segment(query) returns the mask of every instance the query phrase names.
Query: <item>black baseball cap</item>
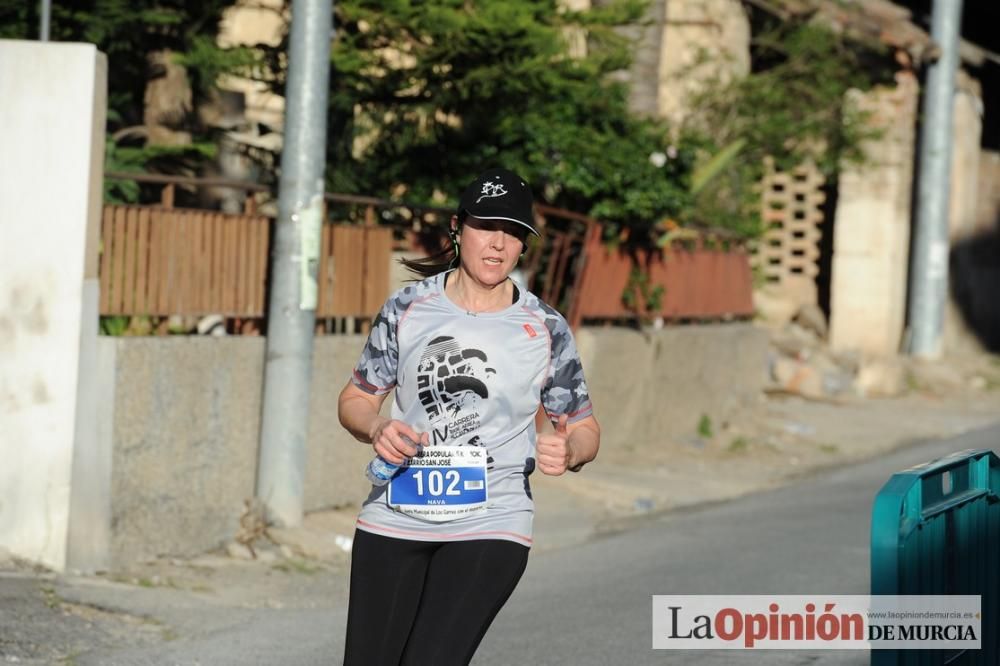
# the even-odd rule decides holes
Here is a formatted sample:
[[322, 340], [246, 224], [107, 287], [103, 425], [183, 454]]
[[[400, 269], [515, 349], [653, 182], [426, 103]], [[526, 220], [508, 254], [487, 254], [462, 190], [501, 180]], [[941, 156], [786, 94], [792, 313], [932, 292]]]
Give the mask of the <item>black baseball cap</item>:
[[463, 212], [481, 220], [504, 220], [520, 224], [536, 235], [540, 235], [534, 226], [533, 199], [530, 189], [524, 180], [511, 171], [499, 167], [482, 173], [465, 189], [459, 201], [458, 213], [461, 218]]

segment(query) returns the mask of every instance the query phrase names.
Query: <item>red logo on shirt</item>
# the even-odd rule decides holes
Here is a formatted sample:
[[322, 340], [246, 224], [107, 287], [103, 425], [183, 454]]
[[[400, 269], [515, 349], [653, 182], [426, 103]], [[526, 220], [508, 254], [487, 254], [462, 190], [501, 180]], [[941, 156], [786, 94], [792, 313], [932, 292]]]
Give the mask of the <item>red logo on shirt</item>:
[[526, 323], [522, 326], [530, 337], [533, 338], [537, 336], [537, 334], [533, 327], [530, 324]]

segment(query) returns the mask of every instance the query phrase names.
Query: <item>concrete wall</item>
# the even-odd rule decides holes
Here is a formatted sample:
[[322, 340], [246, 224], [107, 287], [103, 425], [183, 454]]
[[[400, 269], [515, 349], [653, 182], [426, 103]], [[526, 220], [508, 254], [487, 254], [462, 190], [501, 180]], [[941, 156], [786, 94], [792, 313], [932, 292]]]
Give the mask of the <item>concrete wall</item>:
[[253, 497], [264, 342], [262, 338], [121, 338], [113, 340], [116, 346], [114, 393], [104, 399], [114, 403], [111, 562], [118, 563], [161, 553], [192, 554], [202, 544], [219, 541], [234, 534], [244, 498]]
[[960, 80], [964, 83], [955, 94], [953, 112], [953, 134], [950, 196], [949, 201], [949, 240], [953, 243], [976, 234], [979, 197], [980, 158], [981, 154], [983, 100], [975, 83], [968, 75], [961, 73]]
[[61, 570], [71, 549], [69, 527], [71, 511], [83, 518], [101, 509], [93, 478], [80, 478], [90, 472], [84, 461], [99, 449], [97, 422], [88, 402], [96, 392], [96, 375], [89, 372], [97, 353], [97, 244], [102, 186], [107, 60], [93, 45], [0, 41], [0, 200], [0, 461], [0, 545], [16, 554]]
[[757, 404], [767, 375], [768, 336], [765, 330], [749, 324], [670, 327], [645, 335], [631, 330], [612, 328], [580, 330], [576, 337], [595, 407], [595, 413], [602, 427], [602, 448], [622, 450], [632, 441], [669, 443], [693, 436], [704, 413], [717, 424], [731, 418], [742, 410]]
[[981, 233], [995, 232], [1000, 230], [1000, 152], [992, 151], [982, 151], [980, 155], [979, 167], [976, 224], [977, 231]]
[[[749, 49], [751, 32], [748, 14], [739, 0], [652, 0], [642, 23], [621, 28], [622, 34], [634, 41], [633, 60], [630, 70], [617, 74], [629, 87], [629, 106], [636, 113], [664, 118], [674, 125], [681, 124], [690, 112], [691, 96], [701, 91], [706, 83], [718, 79], [724, 81], [747, 74], [750, 69]], [[596, 6], [607, 4], [606, 0], [599, 0], [592, 3]]]
[[657, 104], [658, 115], [675, 124], [681, 124], [690, 111], [691, 98], [702, 90], [707, 83], [714, 80], [727, 81], [744, 76], [750, 72], [750, 47], [751, 29], [747, 11], [739, 0], [661, 0], [657, 4], [665, 4], [659, 62]]
[[[885, 132], [883, 138], [867, 148], [874, 166], [845, 171], [840, 180], [834, 235], [830, 341], [834, 349], [855, 350], [876, 355], [890, 355], [900, 351], [907, 304], [910, 231], [913, 215], [911, 196], [915, 172], [916, 108], [919, 93], [918, 84], [911, 73], [897, 73], [897, 88], [852, 95], [852, 101], [873, 113], [872, 121]], [[954, 101], [953, 146], [949, 209], [949, 239], [952, 247], [951, 270], [951, 294], [945, 308], [942, 347], [947, 354], [975, 353], [983, 349], [982, 333], [970, 326], [968, 311], [971, 303], [987, 300], [992, 286], [983, 277], [979, 235], [991, 236], [982, 205], [989, 197], [983, 162], [989, 170], [988, 156], [984, 158], [980, 146], [982, 131], [982, 103], [978, 83], [962, 71]]]
[[[116, 338], [115, 391], [107, 399], [114, 404], [114, 444], [112, 470], [113, 524], [110, 563], [117, 564], [162, 554], [194, 555], [233, 538], [246, 501], [254, 496], [259, 433], [264, 347], [263, 338], [178, 337], [174, 338]], [[364, 344], [364, 336], [327, 336], [315, 340], [305, 491], [306, 510], [342, 505], [361, 499], [368, 490], [362, 471], [372, 451], [349, 436], [338, 424], [336, 400]]]
[[[105, 397], [114, 404], [114, 442], [112, 472], [111, 566], [163, 554], [192, 554], [210, 549], [234, 538], [245, 499], [253, 496], [265, 340], [258, 338], [120, 338], [112, 341], [116, 348], [114, 395]], [[639, 438], [667, 443], [672, 439], [692, 435], [703, 412], [721, 421], [757, 401], [766, 376], [767, 334], [747, 324], [669, 328], [648, 335], [621, 329], [582, 330], [577, 339], [604, 434], [603, 448], [618, 449]], [[359, 503], [368, 492], [363, 470], [372, 450], [349, 436], [338, 424], [336, 400], [364, 344], [364, 336], [331, 336], [316, 339], [305, 487], [306, 510]]]
[[[648, 5], [642, 23], [619, 27], [619, 32], [634, 44], [632, 51], [632, 62], [627, 71], [616, 72], [615, 76], [628, 86], [629, 108], [635, 113], [646, 116], [657, 116], [659, 112], [658, 102], [660, 85], [661, 55], [666, 5], [665, 0], [655, 0]], [[607, 4], [606, 0], [593, 3], [598, 7]]]
[[852, 93], [849, 101], [872, 113], [871, 122], [883, 131], [882, 137], [865, 147], [871, 163], [863, 167], [848, 169], [841, 174], [834, 230], [834, 256], [832, 261], [830, 343], [834, 349], [859, 351], [875, 355], [893, 355], [899, 350], [904, 324], [906, 304], [916, 118], [919, 87], [913, 73], [897, 73], [897, 87], [875, 89], [866, 93]]
[[[953, 136], [954, 135], [949, 206], [949, 241], [953, 249], [972, 240], [979, 230], [977, 216], [980, 198], [979, 187], [983, 103], [977, 87], [968, 75], [962, 73], [959, 78], [961, 83], [954, 102]], [[961, 304], [957, 302], [954, 288], [945, 306], [942, 336], [942, 348], [945, 354], [975, 353], [982, 350], [981, 343], [969, 326], [962, 314]], [[950, 268], [950, 280], [954, 281], [967, 270], [965, 266], [957, 265]], [[964, 255], [952, 251], [951, 263], [962, 263]], [[981, 285], [992, 292], [994, 285]]]
[[[972, 233], [954, 240], [949, 257], [949, 283], [950, 297], [944, 339], [945, 350], [950, 353], [976, 351], [984, 348], [994, 353], [1000, 353], [1000, 300], [996, 296], [996, 285], [1000, 284], [1000, 154], [990, 151], [980, 153], [976, 221]], [[955, 336], [955, 330], [961, 331], [961, 336]], [[957, 345], [954, 337], [959, 337]]]

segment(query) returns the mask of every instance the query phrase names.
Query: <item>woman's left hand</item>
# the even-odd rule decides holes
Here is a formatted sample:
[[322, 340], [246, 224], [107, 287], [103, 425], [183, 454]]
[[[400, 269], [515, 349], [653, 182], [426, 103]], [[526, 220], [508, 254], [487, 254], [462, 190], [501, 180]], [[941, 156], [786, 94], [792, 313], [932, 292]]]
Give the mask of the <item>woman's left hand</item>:
[[544, 474], [555, 476], [564, 474], [569, 467], [571, 450], [568, 442], [569, 436], [567, 428], [568, 416], [563, 413], [555, 425], [555, 433], [538, 434], [536, 442], [536, 462], [538, 467]]

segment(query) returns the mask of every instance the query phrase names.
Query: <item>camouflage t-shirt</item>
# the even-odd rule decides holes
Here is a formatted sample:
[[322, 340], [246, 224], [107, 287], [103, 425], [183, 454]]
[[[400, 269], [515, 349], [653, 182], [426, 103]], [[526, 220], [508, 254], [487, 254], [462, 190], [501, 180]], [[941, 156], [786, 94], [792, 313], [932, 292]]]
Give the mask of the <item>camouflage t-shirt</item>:
[[402, 288], [389, 298], [378, 315], [353, 376], [354, 384], [370, 394], [381, 395], [395, 389], [391, 417], [409, 424], [418, 432], [429, 432], [431, 445], [484, 447], [487, 453], [488, 502], [485, 511], [445, 522], [431, 522], [395, 511], [387, 502], [387, 486], [374, 487], [359, 515], [358, 528], [386, 536], [430, 541], [442, 540], [504, 539], [531, 546], [533, 505], [528, 477], [535, 468], [535, 414], [540, 403], [553, 421], [566, 413], [571, 424], [592, 414], [589, 395], [573, 336], [563, 316], [524, 289], [514, 304], [500, 312], [472, 314], [455, 305], [444, 293], [445, 272]]

